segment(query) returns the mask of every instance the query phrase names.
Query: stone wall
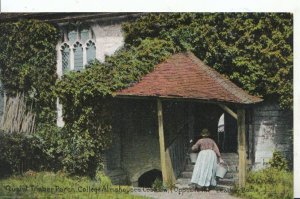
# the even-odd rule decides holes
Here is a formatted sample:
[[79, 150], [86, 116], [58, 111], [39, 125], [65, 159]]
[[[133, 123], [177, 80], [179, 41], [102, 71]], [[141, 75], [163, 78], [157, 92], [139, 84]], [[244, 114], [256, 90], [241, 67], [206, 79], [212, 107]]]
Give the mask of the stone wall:
[[95, 36], [96, 46], [96, 58], [102, 62], [104, 61], [106, 55], [107, 56], [112, 55], [113, 53], [124, 45], [124, 39], [122, 31], [121, 24], [105, 25], [103, 25], [99, 24], [101, 25], [96, 25], [92, 26], [92, 29]]
[[251, 120], [252, 120], [249, 130], [250, 134], [251, 135], [249, 139], [250, 143], [250, 156], [252, 160], [253, 169], [256, 170], [266, 167], [267, 163], [272, 156], [273, 152], [277, 150], [282, 152], [289, 162], [289, 166], [292, 167], [293, 163], [293, 112], [289, 111], [281, 110], [278, 104], [270, 102], [265, 102], [260, 104], [253, 107]]
[[[114, 154], [112, 157], [116, 160], [113, 164], [120, 164], [121, 168], [126, 172], [129, 184], [137, 185], [138, 178], [144, 173], [153, 169], [161, 170], [160, 165], [159, 139], [157, 129], [157, 124], [156, 105], [155, 101], [147, 100], [139, 100], [135, 99], [131, 100], [120, 99], [115, 107], [113, 129], [115, 135], [119, 135], [121, 149], [114, 149], [115, 151], [119, 150], [119, 155]], [[118, 158], [120, 158], [120, 162], [118, 163]], [[109, 167], [117, 167], [115, 165]]]

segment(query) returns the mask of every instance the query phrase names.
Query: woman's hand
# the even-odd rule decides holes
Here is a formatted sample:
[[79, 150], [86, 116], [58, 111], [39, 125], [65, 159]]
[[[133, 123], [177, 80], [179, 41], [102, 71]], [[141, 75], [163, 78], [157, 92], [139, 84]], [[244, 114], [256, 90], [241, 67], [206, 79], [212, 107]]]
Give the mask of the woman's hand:
[[220, 156], [219, 161], [221, 164], [225, 162], [224, 161]]

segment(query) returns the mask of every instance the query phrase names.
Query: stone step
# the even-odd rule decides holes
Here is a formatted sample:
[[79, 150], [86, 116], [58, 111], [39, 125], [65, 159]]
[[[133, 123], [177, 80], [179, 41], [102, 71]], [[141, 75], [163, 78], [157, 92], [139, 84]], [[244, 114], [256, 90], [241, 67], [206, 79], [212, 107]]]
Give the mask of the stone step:
[[238, 165], [228, 165], [228, 168], [227, 167], [227, 166], [224, 167], [228, 169], [228, 173], [229, 172], [238, 172]]
[[[239, 160], [237, 159], [223, 159], [225, 163], [230, 164], [238, 164], [239, 162]], [[193, 165], [196, 163], [191, 163], [190, 161], [186, 164], [189, 165], [187, 164]]]
[[222, 178], [224, 179], [219, 179], [217, 183], [217, 184], [221, 185], [232, 186], [236, 184], [237, 180], [238, 179], [230, 179]]
[[189, 164], [185, 166], [185, 171], [193, 171], [194, 167], [194, 165]]
[[[239, 163], [237, 162], [229, 162], [225, 161], [225, 165], [232, 166], [238, 166]], [[193, 168], [195, 164], [186, 164], [185, 167], [187, 169], [192, 169]]]
[[[185, 171], [181, 173], [180, 177], [182, 178], [186, 178], [191, 179], [192, 175], [192, 171]], [[238, 173], [234, 172], [227, 172], [225, 176], [223, 177], [229, 179], [233, 178], [237, 178]]]
[[225, 178], [229, 179], [232, 178], [237, 178], [238, 174], [237, 172], [227, 172], [224, 177]]
[[192, 171], [183, 171], [180, 176], [183, 178], [187, 178], [191, 179], [192, 175]]
[[226, 185], [222, 185], [218, 184], [217, 185], [215, 190], [221, 192], [229, 193], [231, 191], [233, 186]]
[[176, 184], [185, 185], [186, 185], [190, 184], [190, 180], [192, 179], [189, 178], [179, 178], [176, 180]]
[[223, 158], [228, 157], [233, 157], [238, 158], [238, 154], [236, 153], [221, 153], [222, 158], [225, 157]]
[[[223, 159], [225, 163], [230, 164], [238, 164], [239, 160], [234, 158], [221, 158]], [[188, 164], [193, 165], [196, 163], [191, 163], [191, 161], [188, 161], [187, 165]]]
[[240, 160], [237, 158], [232, 158], [234, 157], [230, 158], [226, 158], [222, 157], [223, 160], [226, 161], [224, 160], [229, 161], [238, 162]]
[[[227, 158], [225, 159], [229, 158], [238, 159], [238, 154], [236, 153], [221, 153], [221, 155], [222, 159]], [[188, 152], [186, 155], [187, 158], [190, 158], [190, 154]]]
[[224, 162], [229, 165], [238, 165], [239, 161], [233, 160], [228, 160], [224, 159]]
[[[228, 165], [228, 172], [238, 172], [238, 165], [237, 164], [235, 165]], [[194, 167], [194, 165], [191, 165], [189, 164], [185, 166], [185, 170], [183, 170], [188, 172], [190, 171], [193, 171]]]

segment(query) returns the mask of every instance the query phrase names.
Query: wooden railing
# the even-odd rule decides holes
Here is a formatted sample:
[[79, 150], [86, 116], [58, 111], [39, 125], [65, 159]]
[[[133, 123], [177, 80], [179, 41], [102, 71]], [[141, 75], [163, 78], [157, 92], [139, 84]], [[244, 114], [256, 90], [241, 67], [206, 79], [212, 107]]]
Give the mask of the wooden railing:
[[180, 173], [184, 170], [184, 167], [186, 163], [186, 157], [188, 150], [188, 133], [187, 128], [182, 128], [177, 136], [173, 139], [171, 143], [167, 148], [168, 151], [169, 149], [169, 152], [172, 164], [174, 174], [176, 178], [178, 177]]

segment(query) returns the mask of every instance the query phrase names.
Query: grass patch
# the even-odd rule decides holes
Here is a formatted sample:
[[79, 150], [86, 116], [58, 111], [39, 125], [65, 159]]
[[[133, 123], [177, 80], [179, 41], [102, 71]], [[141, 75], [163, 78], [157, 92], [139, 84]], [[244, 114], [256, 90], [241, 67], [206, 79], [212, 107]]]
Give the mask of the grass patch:
[[233, 195], [244, 198], [253, 199], [270, 199], [268, 198], [277, 199], [289, 199], [293, 198], [293, 173], [288, 171], [276, 169], [277, 168], [268, 168], [263, 170], [254, 172], [250, 172], [247, 176], [246, 185], [244, 188], [233, 187]]
[[78, 177], [74, 176], [70, 177], [63, 173], [43, 172], [38, 173], [30, 171], [21, 176], [14, 176], [4, 179], [0, 179], [0, 198], [22, 198], [26, 199], [39, 198], [53, 198], [58, 199], [62, 198], [83, 199], [105, 199], [109, 198], [118, 199], [143, 199], [146, 197], [131, 195], [132, 187], [126, 186], [115, 186], [111, 184], [109, 179], [103, 175], [99, 175], [96, 180], [92, 180], [87, 177]]

